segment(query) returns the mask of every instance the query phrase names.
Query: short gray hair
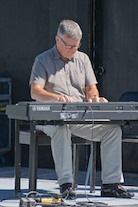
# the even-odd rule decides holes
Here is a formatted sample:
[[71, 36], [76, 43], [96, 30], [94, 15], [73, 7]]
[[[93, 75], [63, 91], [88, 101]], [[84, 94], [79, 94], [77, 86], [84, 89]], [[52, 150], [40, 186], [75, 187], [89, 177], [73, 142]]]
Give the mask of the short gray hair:
[[61, 37], [66, 34], [69, 38], [71, 38], [75, 40], [81, 40], [82, 36], [82, 31], [78, 23], [72, 20], [64, 20], [60, 22], [57, 32], [57, 36]]

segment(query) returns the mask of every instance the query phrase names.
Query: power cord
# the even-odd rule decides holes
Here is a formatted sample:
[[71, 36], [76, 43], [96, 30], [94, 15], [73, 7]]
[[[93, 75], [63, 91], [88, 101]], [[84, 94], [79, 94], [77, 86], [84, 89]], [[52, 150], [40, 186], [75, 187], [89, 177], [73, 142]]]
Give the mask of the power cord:
[[[90, 168], [86, 168], [91, 171], [92, 171], [91, 167], [92, 169], [93, 157], [93, 139], [94, 141], [93, 135], [94, 119], [94, 114], [91, 106], [86, 106], [86, 108], [83, 114], [82, 118], [84, 118], [88, 108], [89, 109], [91, 110], [91, 116], [92, 124], [91, 122], [92, 126], [92, 132], [91, 147], [91, 152], [89, 160], [90, 158], [90, 166], [87, 166]], [[95, 206], [107, 206], [107, 204], [102, 202], [95, 202], [90, 200], [87, 194], [86, 189], [89, 177], [90, 176], [86, 177], [85, 182], [85, 195], [88, 201], [89, 202], [79, 202], [79, 204], [84, 205], [84, 204], [88, 206], [94, 205]]]

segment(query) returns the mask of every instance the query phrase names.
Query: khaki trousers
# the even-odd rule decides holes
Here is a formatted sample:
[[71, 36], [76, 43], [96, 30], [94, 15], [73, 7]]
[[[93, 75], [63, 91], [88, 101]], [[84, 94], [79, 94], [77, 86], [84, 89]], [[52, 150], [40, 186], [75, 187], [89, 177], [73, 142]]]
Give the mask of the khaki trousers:
[[49, 136], [51, 137], [51, 144], [53, 157], [55, 165], [55, 169], [58, 177], [58, 182], [60, 186], [64, 183], [73, 183], [72, 168], [72, 159], [71, 138], [71, 133], [79, 137], [92, 141], [92, 140], [101, 142], [101, 165], [102, 169], [101, 178], [103, 184], [114, 183], [119, 183], [124, 182], [122, 171], [122, 133], [121, 128], [117, 125], [94, 125], [86, 124], [88, 125], [81, 124], [76, 125], [70, 125], [54, 126], [50, 125], [42, 126], [37, 126], [37, 129], [41, 130]]

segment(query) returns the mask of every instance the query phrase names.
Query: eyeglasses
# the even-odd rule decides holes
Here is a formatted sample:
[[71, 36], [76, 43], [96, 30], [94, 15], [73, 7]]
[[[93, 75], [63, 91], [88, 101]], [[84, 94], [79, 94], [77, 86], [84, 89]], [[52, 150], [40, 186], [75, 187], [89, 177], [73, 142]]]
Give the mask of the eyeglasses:
[[70, 46], [72, 45], [67, 45], [64, 40], [60, 37], [59, 37], [62, 41], [66, 47], [68, 49], [72, 49], [73, 48], [78, 49], [81, 45], [81, 43], [78, 44], [80, 45]]

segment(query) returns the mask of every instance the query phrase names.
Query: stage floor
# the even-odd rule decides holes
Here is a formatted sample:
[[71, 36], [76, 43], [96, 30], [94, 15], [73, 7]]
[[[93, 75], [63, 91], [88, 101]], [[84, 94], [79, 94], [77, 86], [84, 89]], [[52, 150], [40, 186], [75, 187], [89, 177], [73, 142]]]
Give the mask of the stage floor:
[[[113, 207], [113, 206], [117, 207], [126, 206], [138, 207], [138, 173], [124, 173], [125, 181], [126, 182], [122, 185], [127, 189], [134, 192], [135, 196], [134, 197], [130, 199], [110, 198], [104, 198], [100, 196], [100, 189], [101, 183], [100, 174], [99, 170], [96, 174], [96, 184], [95, 191], [94, 193], [90, 193], [90, 187], [85, 185], [86, 172], [79, 171], [78, 178], [78, 190], [76, 191], [77, 195], [77, 199], [72, 201], [64, 200], [65, 204], [69, 206], [102, 206], [108, 206]], [[12, 167], [1, 167], [0, 170], [0, 206], [13, 207], [19, 207], [20, 198], [25, 196], [28, 192], [28, 168], [22, 168], [21, 173], [21, 191], [19, 194], [19, 198], [17, 199], [14, 198], [14, 168]], [[59, 193], [59, 187], [57, 182], [57, 178], [54, 169], [38, 169], [37, 190], [38, 193], [46, 194], [47, 195], [44, 197], [48, 197], [54, 193], [60, 194]], [[80, 204], [81, 201], [81, 205]]]

